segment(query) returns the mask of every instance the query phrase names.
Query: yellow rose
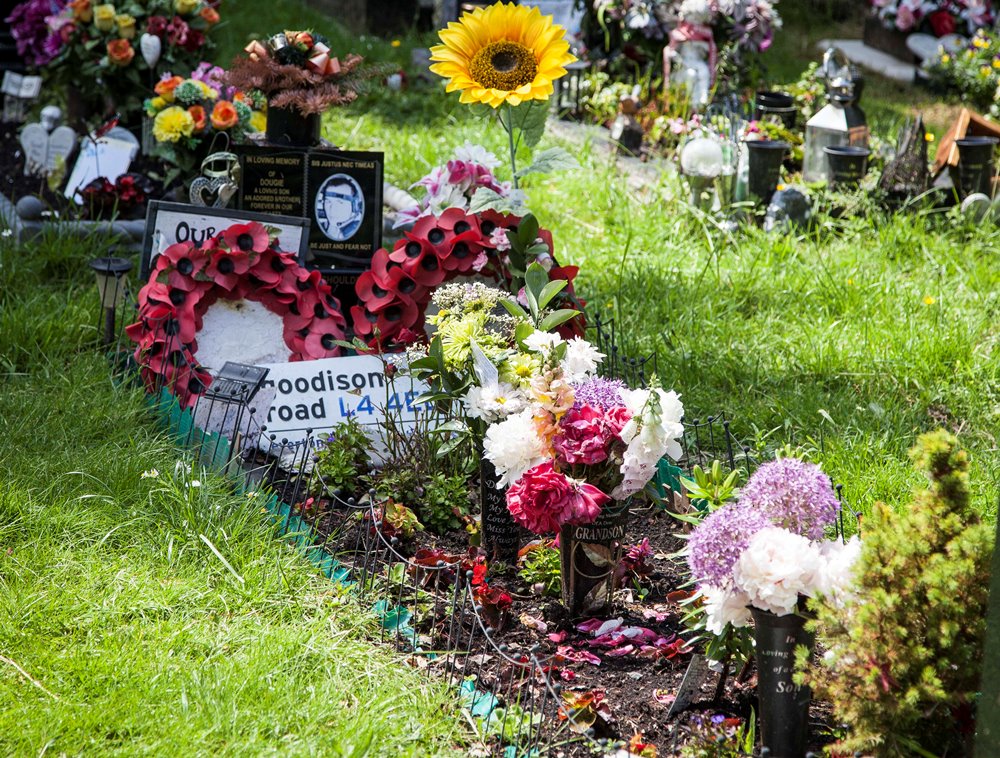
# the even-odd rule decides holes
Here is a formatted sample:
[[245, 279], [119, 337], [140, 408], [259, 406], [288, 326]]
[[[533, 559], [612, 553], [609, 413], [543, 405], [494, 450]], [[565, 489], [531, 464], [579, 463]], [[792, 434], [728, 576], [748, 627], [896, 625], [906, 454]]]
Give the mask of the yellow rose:
[[94, 7], [94, 23], [98, 30], [105, 32], [109, 32], [115, 29], [116, 10], [113, 4], [101, 4]]
[[120, 14], [115, 17], [115, 22], [117, 26], [119, 37], [125, 39], [131, 40], [135, 38], [136, 34], [136, 20], [133, 16], [126, 14]]
[[162, 97], [155, 97], [150, 100], [151, 107], [157, 111], [161, 110], [167, 105], [167, 101]]
[[193, 13], [201, 4], [200, 0], [174, 0], [174, 8], [177, 13], [181, 15], [187, 15]]
[[266, 130], [266, 114], [260, 111], [253, 111], [250, 121], [250, 126], [252, 131], [263, 132]]

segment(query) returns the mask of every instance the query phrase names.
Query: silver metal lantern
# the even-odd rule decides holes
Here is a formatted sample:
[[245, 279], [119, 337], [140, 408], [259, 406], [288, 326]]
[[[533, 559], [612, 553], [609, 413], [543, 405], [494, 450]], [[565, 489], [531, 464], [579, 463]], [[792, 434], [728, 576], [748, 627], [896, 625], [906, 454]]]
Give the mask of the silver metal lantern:
[[803, 177], [804, 182], [829, 181], [828, 162], [825, 147], [844, 145], [867, 147], [869, 140], [869, 130], [864, 112], [857, 104], [861, 93], [858, 78], [853, 74], [849, 59], [837, 48], [830, 48], [825, 52], [821, 70], [826, 82], [829, 102], [807, 122], [805, 135]]

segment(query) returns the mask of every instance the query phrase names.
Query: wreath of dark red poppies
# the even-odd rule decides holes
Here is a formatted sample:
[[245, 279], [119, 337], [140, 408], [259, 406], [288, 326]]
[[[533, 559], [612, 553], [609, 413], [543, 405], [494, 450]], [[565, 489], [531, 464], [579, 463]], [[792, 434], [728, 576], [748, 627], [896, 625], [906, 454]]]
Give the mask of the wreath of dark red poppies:
[[[360, 276], [355, 285], [359, 303], [350, 310], [356, 336], [367, 342], [371, 348], [390, 349], [422, 338], [426, 308], [436, 287], [459, 276], [481, 275], [509, 285], [512, 278], [490, 237], [499, 228], [516, 230], [522, 218], [489, 211], [471, 215], [458, 208], [450, 208], [438, 216], [426, 216], [418, 219], [412, 230], [396, 243], [392, 251], [380, 249], [373, 255], [371, 268]], [[572, 281], [578, 273], [578, 266], [553, 267], [548, 271], [550, 280], [561, 279], [569, 282], [561, 294], [562, 301], [558, 307], [583, 309], [584, 303], [575, 297]], [[583, 336], [585, 325], [582, 315], [565, 324], [560, 330], [566, 336]], [[553, 256], [552, 235], [546, 230], [539, 230], [538, 235]]]
[[256, 301], [283, 319], [283, 339], [290, 351], [289, 361], [312, 360], [340, 355], [336, 341], [344, 339], [345, 321], [338, 302], [318, 271], [309, 271], [297, 264], [295, 253], [277, 251], [273, 231], [256, 222], [233, 225], [199, 247], [189, 242], [173, 244], [158, 256], [148, 282], [138, 294], [138, 321], [125, 329], [130, 339], [138, 344], [134, 354], [148, 391], [155, 391], [166, 385], [184, 408], [192, 406], [211, 383], [210, 373], [197, 362], [197, 335], [203, 325], [204, 313], [220, 299]]

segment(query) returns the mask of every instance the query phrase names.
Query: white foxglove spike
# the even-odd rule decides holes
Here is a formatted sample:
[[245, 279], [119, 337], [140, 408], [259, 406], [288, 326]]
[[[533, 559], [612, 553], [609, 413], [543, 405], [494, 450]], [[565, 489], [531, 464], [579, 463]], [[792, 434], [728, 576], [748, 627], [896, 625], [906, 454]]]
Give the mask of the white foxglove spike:
[[143, 58], [149, 67], [153, 68], [159, 60], [162, 52], [162, 41], [158, 36], [148, 33], [144, 33], [140, 39], [140, 50]]

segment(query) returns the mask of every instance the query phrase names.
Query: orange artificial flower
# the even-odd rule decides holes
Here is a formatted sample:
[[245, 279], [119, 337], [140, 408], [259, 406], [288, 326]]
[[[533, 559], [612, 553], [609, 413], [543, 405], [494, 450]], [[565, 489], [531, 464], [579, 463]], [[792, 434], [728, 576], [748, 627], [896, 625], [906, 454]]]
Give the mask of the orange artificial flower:
[[109, 61], [117, 66], [124, 67], [130, 64], [136, 53], [128, 39], [117, 39], [107, 43], [107, 52]]
[[194, 120], [195, 126], [195, 131], [199, 132], [205, 129], [207, 123], [206, 114], [204, 108], [199, 105], [188, 107], [188, 111]]
[[237, 124], [239, 119], [238, 114], [233, 104], [227, 101], [219, 101], [215, 105], [212, 111], [211, 118], [211, 122], [214, 128], [218, 130], [224, 130], [232, 127]]
[[215, 8], [206, 6], [200, 10], [200, 17], [210, 25], [217, 24], [220, 20], [220, 16]]
[[73, 12], [74, 19], [83, 23], [90, 23], [93, 18], [93, 9], [91, 4], [91, 0], [74, 0], [68, 4]]
[[178, 85], [185, 81], [183, 77], [174, 75], [168, 79], [161, 79], [154, 87], [154, 92], [169, 103], [174, 101], [174, 91]]

